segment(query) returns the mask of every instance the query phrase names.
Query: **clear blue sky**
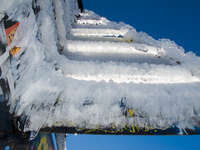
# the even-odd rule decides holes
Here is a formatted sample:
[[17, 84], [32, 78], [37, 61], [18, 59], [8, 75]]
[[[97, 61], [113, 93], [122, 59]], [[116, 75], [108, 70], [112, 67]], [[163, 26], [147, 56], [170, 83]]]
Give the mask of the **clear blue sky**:
[[[162, 38], [168, 38], [174, 41], [179, 45], [185, 48], [186, 51], [192, 51], [200, 56], [200, 0], [122, 0], [83, 0], [85, 8], [92, 10], [99, 14], [108, 18], [115, 21], [122, 21], [135, 27], [139, 31], [144, 31], [152, 36], [157, 39]], [[190, 136], [186, 137], [178, 136], [89, 136], [85, 135], [77, 136], [70, 135], [68, 138], [68, 150], [200, 150], [200, 136]]]
[[[174, 41], [185, 48], [188, 52], [188, 50], [196, 51], [200, 51], [200, 2], [199, 0], [139, 0], [83, 0], [84, 6], [88, 9], [93, 10], [97, 13], [110, 19], [116, 21], [122, 21], [135, 27], [139, 31], [144, 31], [152, 36], [157, 39], [162, 38], [168, 38]], [[198, 53], [200, 56], [200, 52]]]

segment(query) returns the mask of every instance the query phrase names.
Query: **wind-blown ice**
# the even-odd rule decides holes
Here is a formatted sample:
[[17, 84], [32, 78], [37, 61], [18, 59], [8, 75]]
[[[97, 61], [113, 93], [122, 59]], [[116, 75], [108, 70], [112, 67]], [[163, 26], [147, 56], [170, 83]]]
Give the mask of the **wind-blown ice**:
[[[157, 40], [142, 32], [138, 32], [132, 27], [123, 23], [119, 23], [112, 22], [95, 14], [94, 12], [86, 10], [84, 13], [80, 13], [79, 19], [75, 22], [72, 21], [75, 16], [68, 16], [63, 12], [72, 12], [71, 6], [63, 7], [60, 2], [70, 5], [69, 1], [44, 0], [37, 3], [40, 5], [40, 11], [36, 16], [33, 12], [31, 3], [27, 0], [22, 3], [15, 3], [9, 2], [9, 6], [14, 5], [5, 9], [11, 15], [12, 19], [18, 20], [20, 24], [13, 42], [7, 49], [15, 45], [22, 47], [22, 49], [18, 55], [11, 60], [13, 78], [16, 86], [13, 95], [13, 99], [9, 102], [11, 106], [11, 111], [16, 115], [26, 119], [24, 131], [35, 131], [43, 127], [60, 126], [74, 126], [92, 128], [98, 126], [102, 126], [106, 127], [112, 124], [122, 127], [128, 124], [135, 124], [141, 127], [150, 126], [154, 128], [162, 128], [175, 125], [184, 128], [189, 128], [194, 126], [191, 120], [200, 117], [200, 58], [192, 53], [184, 53], [184, 49], [178, 46], [174, 42], [165, 39]], [[127, 119], [123, 114], [119, 104], [122, 98], [126, 98], [127, 105], [135, 110], [135, 117]], [[106, 34], [112, 39], [133, 39], [133, 41], [122, 40], [105, 42], [97, 37], [101, 35], [103, 39]], [[63, 55], [59, 54], [59, 43], [62, 48]], [[81, 42], [79, 36], [87, 36]], [[91, 101], [90, 105], [84, 105], [85, 101]], [[90, 36], [89, 32], [90, 30], [95, 31]], [[95, 40], [88, 41], [91, 37]], [[58, 16], [55, 21], [54, 16]], [[54, 5], [56, 14], [54, 14]], [[18, 13], [12, 14], [13, 11]]]

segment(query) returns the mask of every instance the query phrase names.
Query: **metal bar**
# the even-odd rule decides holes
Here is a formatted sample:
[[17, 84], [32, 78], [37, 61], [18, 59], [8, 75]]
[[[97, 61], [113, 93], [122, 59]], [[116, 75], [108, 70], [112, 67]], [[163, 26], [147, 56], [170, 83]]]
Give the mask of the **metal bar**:
[[84, 9], [83, 5], [82, 0], [76, 0], [78, 1], [78, 5], [81, 12], [85, 11], [84, 10]]
[[41, 132], [53, 132], [58, 133], [77, 134], [85, 134], [104, 135], [200, 135], [200, 128], [197, 128], [193, 130], [191, 129], [183, 129], [187, 132], [182, 132], [182, 129], [180, 129], [177, 127], [172, 127], [165, 129], [151, 129], [136, 127], [130, 127], [119, 129], [121, 128], [106, 128], [88, 129], [82, 129], [74, 127], [52, 127], [50, 128], [49, 127], [41, 129]]

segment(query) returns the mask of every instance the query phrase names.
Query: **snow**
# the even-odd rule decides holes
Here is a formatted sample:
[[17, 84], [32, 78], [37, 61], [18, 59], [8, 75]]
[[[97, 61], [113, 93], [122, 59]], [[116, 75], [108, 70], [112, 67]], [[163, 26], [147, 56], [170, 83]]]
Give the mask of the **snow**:
[[6, 14], [10, 13], [14, 13], [12, 11], [8, 11], [8, 10], [12, 10], [16, 8], [21, 6], [22, 5], [26, 3], [29, 3], [30, 4], [32, 0], [18, 0], [16, 4], [16, 0], [8, 0], [10, 1], [6, 0], [1, 0], [0, 7], [0, 13], [2, 17], [2, 14], [8, 13]]
[[[16, 85], [10, 101], [11, 111], [16, 115], [26, 119], [24, 131], [38, 131], [41, 127], [62, 126], [74, 126], [92, 128], [99, 126], [107, 127], [113, 124], [119, 127], [123, 127], [127, 124], [132, 125], [139, 125], [140, 127], [149, 126], [153, 128], [163, 128], [175, 125], [181, 128], [192, 128], [194, 125], [191, 120], [194, 117], [199, 119], [200, 115], [200, 58], [192, 53], [184, 53], [184, 49], [168, 39], [164, 39], [156, 40], [145, 33], [137, 31], [132, 27], [123, 23], [115, 23], [97, 15], [91, 11], [86, 11], [80, 15], [78, 22], [72, 22], [79, 11], [76, 9], [75, 1], [69, 0], [64, 1], [49, 0], [37, 1], [40, 8], [39, 14], [35, 15], [32, 10], [31, 2], [27, 0], [21, 0], [17, 2], [11, 1], [6, 2], [7, 7], [1, 7], [5, 5], [5, 1], [1, 1], [0, 12], [5, 11], [10, 14], [12, 19], [18, 20], [20, 24], [13, 42], [7, 49], [7, 51], [16, 44], [22, 48], [19, 54], [12, 58], [11, 63], [11, 69], [14, 81]], [[128, 106], [134, 109], [136, 116], [131, 118], [126, 118], [123, 114], [119, 104], [122, 98], [126, 98]], [[99, 41], [98, 36], [106, 35], [111, 36], [118, 36], [122, 34], [125, 39], [134, 39], [133, 43], [125, 41]], [[87, 37], [85, 40], [76, 39], [75, 31], [82, 36]], [[93, 103], [89, 105], [82, 105], [88, 100]], [[63, 49], [62, 55], [58, 54], [61, 45]], [[54, 18], [54, 8], [55, 6], [56, 20]], [[91, 37], [94, 41], [88, 41]], [[69, 11], [71, 15], [65, 14]]]
[[79, 28], [75, 28], [71, 30], [71, 34], [74, 36], [95, 36], [93, 37], [98, 36], [114, 36], [116, 37], [125, 35], [128, 31], [127, 30], [123, 30], [109, 29], [101, 29], [95, 30], [97, 29], [92, 29], [88, 28], [90, 29]]
[[67, 51], [73, 53], [87, 53], [104, 54], [105, 56], [105, 57], [110, 54], [112, 55], [117, 54], [126, 54], [127, 56], [127, 57], [131, 55], [146, 55], [159, 56], [161, 52], [165, 53], [162, 50], [162, 49], [146, 45], [142, 44], [129, 44], [125, 43], [107, 42], [97, 42], [79, 41], [67, 41], [66, 43]]
[[9, 54], [7, 51], [6, 54], [5, 52], [2, 56], [1, 54], [0, 67], [6, 60], [7, 58], [8, 60]]

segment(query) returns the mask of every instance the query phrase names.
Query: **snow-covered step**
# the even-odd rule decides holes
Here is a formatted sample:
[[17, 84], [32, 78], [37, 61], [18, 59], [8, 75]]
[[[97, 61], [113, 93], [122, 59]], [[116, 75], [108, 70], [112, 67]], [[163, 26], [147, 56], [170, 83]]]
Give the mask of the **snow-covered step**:
[[101, 74], [97, 75], [91, 74], [85, 74], [87, 75], [81, 74], [66, 74], [66, 77], [69, 77], [78, 80], [87, 81], [104, 82], [108, 82], [123, 83], [127, 83], [144, 84], [172, 84], [189, 83], [193, 83], [197, 82], [200, 83], [200, 81], [196, 78], [195, 77], [191, 79], [187, 80], [189, 79], [186, 78], [191, 76], [179, 76], [178, 74], [175, 76], [170, 78], [166, 78], [166, 76], [157, 76], [145, 75], [147, 76], [140, 74], [142, 75], [124, 75], [118, 74], [120, 75]]
[[71, 25], [75, 28], [105, 28], [103, 29], [108, 28], [113, 29], [111, 28], [117, 29], [124, 28], [124, 24], [120, 24], [115, 22], [112, 22], [108, 20], [107, 19], [102, 17], [96, 18], [84, 18], [80, 17], [82, 18], [77, 19], [74, 24]]
[[98, 19], [103, 18], [97, 14], [93, 12], [88, 10], [84, 10], [84, 12], [80, 13], [79, 14], [81, 19]]
[[106, 24], [102, 24], [96, 25], [97, 24], [92, 25], [88, 24], [74, 24], [72, 25], [74, 29], [75, 28], [82, 28], [86, 29], [84, 28], [97, 29], [113, 29], [113, 28], [117, 30], [120, 30], [121, 26], [115, 25], [108, 23], [110, 24], [104, 25]]
[[68, 58], [72, 60], [85, 61], [94, 61], [107, 62], [111, 61], [129, 63], [142, 63], [157, 64], [174, 65], [178, 65], [178, 61], [168, 58], [170, 57], [165, 56], [163, 49], [156, 47], [150, 46], [145, 44], [133, 43], [135, 44], [125, 43], [116, 42], [88, 41], [80, 41], [68, 40], [65, 46], [65, 51], [64, 49], [63, 54]]
[[81, 62], [71, 61], [71, 64], [67, 65], [65, 70], [64, 71], [65, 76], [68, 77], [78, 80], [83, 81], [107, 82], [109, 82], [115, 84], [119, 83], [142, 84], [140, 83], [147, 84], [173, 84], [194, 83], [200, 83], [200, 79], [196, 77], [188, 70], [179, 65], [168, 65], [160, 64], [156, 65], [146, 64], [139, 64], [135, 63], [131, 64], [127, 64], [115, 62]]
[[134, 39], [130, 37], [126, 36], [125, 37], [123, 36], [116, 37], [114, 36], [106, 36], [102, 37], [98, 36], [100, 37], [86, 36], [70, 36], [69, 39], [71, 40], [86, 41], [100, 41], [104, 42], [102, 41], [107, 42], [105, 41], [110, 42], [120, 42], [133, 43], [134, 41]]
[[105, 54], [117, 54], [136, 55], [147, 55], [158, 56], [164, 52], [161, 48], [151, 46], [144, 44], [140, 44], [136, 43], [132, 44], [126, 43], [106, 42], [98, 41], [82, 41], [68, 40], [65, 46], [66, 46], [67, 50], [72, 53], [88, 53]]
[[83, 36], [86, 37], [118, 37], [123, 36], [130, 31], [127, 29], [102, 29], [86, 28], [72, 28], [71, 31], [71, 35], [77, 37], [75, 36], [79, 37]]
[[91, 19], [87, 18], [89, 19], [77, 19], [76, 22], [77, 24], [84, 25], [84, 24], [91, 25], [107, 25], [108, 24], [108, 20], [104, 18], [100, 19]]
[[83, 37], [85, 36], [75, 37], [71, 36], [70, 39], [72, 40], [87, 41], [103, 41], [107, 42], [105, 41], [110, 42], [123, 42], [132, 43], [135, 41], [133, 39], [129, 39], [125, 37]]

